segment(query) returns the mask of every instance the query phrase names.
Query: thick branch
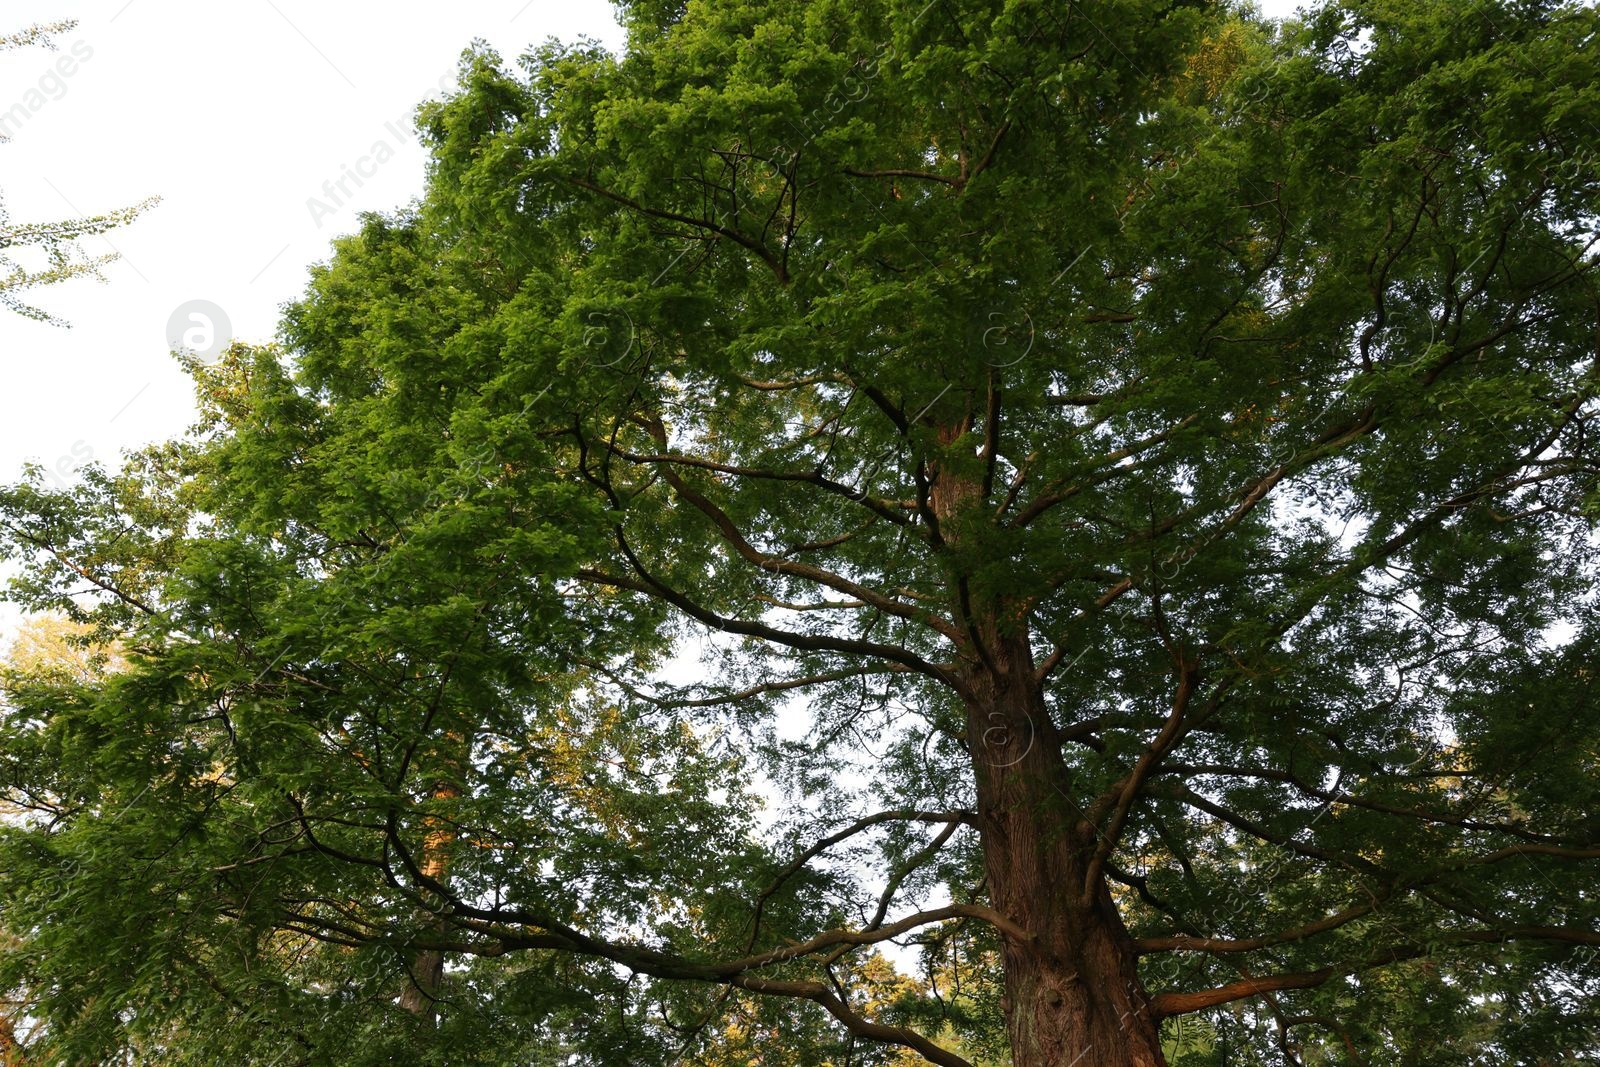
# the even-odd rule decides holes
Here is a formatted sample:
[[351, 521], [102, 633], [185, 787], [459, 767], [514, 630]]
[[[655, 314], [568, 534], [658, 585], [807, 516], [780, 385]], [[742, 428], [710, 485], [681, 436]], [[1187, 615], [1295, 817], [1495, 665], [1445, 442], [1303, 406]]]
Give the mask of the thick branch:
[[788, 284], [789, 276], [784, 262], [762, 243], [738, 231], [710, 220], [668, 211], [650, 208], [628, 197], [581, 178], [568, 178], [571, 184], [595, 193], [647, 216], [680, 223], [704, 230], [729, 239], [760, 257], [772, 270], [781, 284]]
[[1087, 818], [1091, 825], [1097, 824], [1109, 808], [1111, 813], [1110, 821], [1099, 836], [1099, 842], [1086, 872], [1082, 893], [1086, 900], [1092, 900], [1095, 896], [1102, 867], [1118, 842], [1133, 803], [1148, 778], [1158, 767], [1162, 759], [1184, 735], [1184, 717], [1198, 680], [1198, 672], [1191, 664], [1180, 663], [1178, 688], [1174, 698], [1172, 710], [1160, 733], [1153, 739], [1132, 770], [1097, 801]]
[[727, 514], [706, 496], [669, 469], [664, 472], [666, 480], [680, 498], [686, 501], [708, 518], [727, 543], [744, 559], [766, 572], [791, 576], [822, 585], [853, 597], [887, 614], [928, 626], [947, 638], [959, 640], [959, 631], [948, 622], [922, 609], [902, 602], [822, 567], [765, 553], [753, 546]]
[[1311, 923], [1275, 933], [1247, 939], [1232, 939], [1210, 938], [1185, 935], [1141, 939], [1135, 942], [1136, 950], [1142, 954], [1177, 951], [1195, 951], [1211, 953], [1226, 953], [1247, 952], [1270, 946], [1303, 940], [1340, 927], [1375, 910], [1376, 905], [1370, 901], [1349, 908]]
[[1347, 975], [1433, 955], [1436, 947], [1448, 944], [1499, 943], [1521, 940], [1555, 941], [1578, 944], [1600, 944], [1600, 932], [1531, 926], [1517, 926], [1500, 929], [1454, 931], [1446, 934], [1435, 943], [1394, 946], [1364, 960], [1327, 966], [1316, 970], [1248, 978], [1209, 990], [1186, 993], [1163, 993], [1153, 999], [1152, 1009], [1160, 1018], [1189, 1013], [1274, 991], [1316, 987], [1337, 976]]
[[824, 1007], [854, 1035], [873, 1041], [904, 1046], [917, 1052], [925, 1059], [942, 1067], [974, 1067], [969, 1061], [940, 1047], [921, 1035], [907, 1029], [869, 1021], [855, 1012], [826, 986], [819, 982], [771, 980], [748, 975], [735, 980], [732, 984], [756, 992], [809, 999]]
[[775, 471], [723, 463], [701, 458], [670, 453], [650, 454], [633, 453], [612, 444], [609, 448], [611, 453], [629, 461], [639, 464], [685, 466], [738, 477], [773, 481], [796, 482], [812, 485], [860, 504], [878, 516], [902, 526], [911, 527], [914, 521], [905, 513], [905, 509], [894, 502], [866, 496], [858, 490], [828, 478], [816, 471]]
[[929, 812], [912, 809], [894, 809], [867, 816], [820, 840], [795, 856], [774, 878], [757, 898], [750, 942], [752, 947], [758, 936], [761, 919], [767, 901], [781, 888], [782, 884], [820, 854], [835, 845], [870, 828], [890, 822], [914, 822], [976, 825], [976, 813], [969, 811]]
[[960, 680], [948, 671], [901, 647], [867, 640], [798, 633], [759, 623], [724, 616], [701, 605], [656, 578], [643, 565], [621, 537], [619, 530], [619, 541], [632, 566], [641, 577], [637, 580], [591, 568], [580, 569], [577, 576], [583, 581], [632, 591], [667, 602], [701, 623], [726, 632], [739, 634], [802, 650], [835, 652], [857, 656], [865, 656], [900, 664], [945, 684], [959, 693], [965, 689]]

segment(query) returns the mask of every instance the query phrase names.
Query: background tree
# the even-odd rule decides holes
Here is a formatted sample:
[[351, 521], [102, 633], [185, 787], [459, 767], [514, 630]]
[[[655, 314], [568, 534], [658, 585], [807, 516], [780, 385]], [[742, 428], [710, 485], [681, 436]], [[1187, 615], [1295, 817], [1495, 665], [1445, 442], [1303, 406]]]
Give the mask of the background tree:
[[[18, 629], [0, 665], [8, 691], [30, 684], [57, 684], [71, 689], [98, 685], [106, 671], [122, 667], [116, 648], [96, 644], [85, 625], [74, 623], [58, 615], [42, 615], [28, 620]], [[26, 1053], [34, 1022], [32, 983], [25, 977], [0, 990], [0, 1063], [8, 1067], [28, 1063]], [[48, 829], [53, 821], [66, 814], [51, 795], [11, 789], [0, 799], [0, 819], [9, 825]], [[7, 922], [8, 915], [0, 912], [0, 944], [5, 952], [19, 956], [25, 952], [27, 931]]]
[[[843, 1062], [1066, 1064], [1581, 1062], [1598, 1043], [1595, 653], [1596, 383], [1596, 12], [1578, 5], [1345, 0], [1280, 28], [1211, 4], [1118, 0], [1076, 5], [720, 2], [625, 5], [628, 53], [547, 46], [512, 76], [486, 53], [467, 58], [459, 95], [422, 113], [434, 155], [428, 194], [415, 212], [367, 220], [286, 314], [282, 348], [240, 348], [196, 374], [205, 416], [193, 434], [67, 493], [25, 482], [0, 498], [7, 547], [29, 567], [14, 595], [120, 640], [129, 669], [94, 685], [13, 685], [4, 743], [11, 786], [71, 798], [61, 821], [0, 837], [0, 899], [31, 935], [0, 976], [34, 983], [45, 1057], [93, 1063], [129, 1046], [170, 1062], [269, 1061], [291, 1037], [307, 1062]], [[871, 953], [904, 942], [912, 981]]]
[[[37, 223], [14, 223], [0, 201], [0, 306], [25, 316], [61, 326], [67, 323], [24, 301], [23, 292], [84, 276], [104, 279], [100, 269], [119, 258], [115, 252], [96, 255], [85, 253], [79, 243], [83, 238], [99, 235], [129, 222], [157, 203], [159, 198], [149, 198], [130, 207], [82, 219]], [[16, 32], [0, 34], [0, 53], [37, 45], [54, 50], [54, 37], [76, 28], [77, 20], [63, 20], [45, 24], [36, 24]], [[0, 143], [8, 138], [0, 132]]]

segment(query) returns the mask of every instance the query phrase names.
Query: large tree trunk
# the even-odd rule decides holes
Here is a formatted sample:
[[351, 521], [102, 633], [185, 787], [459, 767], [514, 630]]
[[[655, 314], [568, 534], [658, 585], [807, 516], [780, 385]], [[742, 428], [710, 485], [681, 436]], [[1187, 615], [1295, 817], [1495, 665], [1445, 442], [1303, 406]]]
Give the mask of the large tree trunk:
[[[410, 962], [408, 978], [399, 996], [399, 1006], [432, 1024], [437, 1021], [437, 1002], [443, 981], [445, 960], [442, 952], [431, 949], [421, 949], [414, 953]], [[435, 882], [444, 883], [449, 874], [449, 854], [455, 843], [456, 835], [450, 824], [429, 817], [425, 822], [428, 830], [418, 864], [423, 875]], [[452, 799], [460, 795], [459, 789], [449, 782], [436, 782], [432, 791], [435, 800]], [[446, 924], [441, 920], [429, 924], [434, 931], [442, 935], [446, 930]]]
[[1086, 894], [1085, 881], [1096, 839], [1073, 795], [1039, 685], [1034, 681], [1032, 658], [1025, 635], [993, 635], [990, 662], [969, 676], [974, 693], [968, 715], [988, 884], [993, 907], [1035, 936], [1030, 944], [1007, 942], [1003, 950], [1005, 1007], [1014, 1067], [1164, 1067], [1158, 1021], [1137, 975], [1135, 950], [1102, 878]]
[[[1086, 886], [1097, 837], [1074, 793], [1036, 673], [1026, 622], [1027, 604], [1007, 597], [976, 599], [958, 577], [953, 607], [971, 637], [964, 649], [968, 743], [972, 754], [989, 895], [994, 908], [1033, 936], [1027, 944], [1006, 939], [1002, 952], [1005, 992], [1004, 1009], [1010, 1036], [1013, 1067], [1165, 1067], [1156, 1015], [1137, 975], [1137, 954], [1101, 876]], [[929, 502], [946, 543], [959, 548], [971, 520], [987, 521], [986, 486], [969, 470], [933, 462]], [[973, 427], [972, 415], [938, 428], [940, 444], [951, 446]]]
[[435, 950], [421, 950], [414, 955], [410, 965], [410, 973], [399, 999], [399, 1006], [404, 1010], [421, 1017], [431, 1024], [437, 1020], [436, 1001], [443, 978], [444, 964], [444, 954]]

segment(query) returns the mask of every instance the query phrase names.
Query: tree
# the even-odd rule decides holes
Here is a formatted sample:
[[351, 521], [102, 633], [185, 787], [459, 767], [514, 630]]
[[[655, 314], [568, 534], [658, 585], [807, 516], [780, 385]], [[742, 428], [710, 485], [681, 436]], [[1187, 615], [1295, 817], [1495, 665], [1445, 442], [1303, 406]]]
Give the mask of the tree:
[[[101, 269], [120, 257], [114, 252], [95, 255], [86, 254], [79, 243], [84, 237], [97, 236], [130, 222], [157, 203], [159, 198], [148, 198], [138, 204], [96, 216], [44, 223], [12, 223], [2, 201], [0, 205], [0, 306], [25, 316], [56, 325], [67, 325], [63, 321], [24, 301], [20, 293], [84, 276], [102, 278]], [[36, 45], [54, 50], [54, 37], [76, 27], [76, 20], [63, 20], [51, 23], [33, 25], [15, 33], [0, 34], [0, 53]], [[8, 140], [0, 123], [0, 141]], [[28, 249], [34, 254], [12, 258]]]
[[[624, 4], [628, 52], [545, 46], [514, 76], [484, 51], [468, 55], [459, 94], [420, 116], [434, 155], [427, 195], [413, 212], [365, 220], [285, 315], [282, 342], [194, 367], [204, 416], [192, 434], [65, 492], [26, 481], [0, 499], [23, 604], [66, 611], [124, 649], [127, 668], [98, 685], [13, 684], [4, 737], [9, 787], [60, 797], [61, 818], [0, 837], [0, 898], [31, 934], [0, 979], [32, 978], [46, 1059], [94, 1063], [128, 1047], [163, 1062], [315, 1062], [718, 1063], [1159, 1064], [1584, 1062], [1600, 1044], [1596, 666], [1596, 164], [1587, 147], [1600, 119], [1593, 9], [1552, 3], [1343, 0], [1280, 26], [1203, 2], [1105, 0], [1066, 7], [980, 0], [648, 3]], [[901, 975], [870, 954], [896, 940], [920, 952], [921, 975]]]
[[[52, 679], [69, 687], [92, 686], [109, 670], [121, 669], [117, 649], [96, 644], [86, 626], [49, 614], [28, 621], [18, 630], [0, 668], [8, 677], [8, 688], [27, 679], [36, 682]], [[28, 981], [21, 981], [0, 991], [0, 1063], [8, 1067], [24, 1064], [33, 995]], [[14, 825], [38, 825], [59, 811], [47, 798], [17, 789], [0, 798], [0, 818]], [[8, 953], [18, 954], [25, 950], [26, 932], [14, 929], [0, 913], [0, 943]]]

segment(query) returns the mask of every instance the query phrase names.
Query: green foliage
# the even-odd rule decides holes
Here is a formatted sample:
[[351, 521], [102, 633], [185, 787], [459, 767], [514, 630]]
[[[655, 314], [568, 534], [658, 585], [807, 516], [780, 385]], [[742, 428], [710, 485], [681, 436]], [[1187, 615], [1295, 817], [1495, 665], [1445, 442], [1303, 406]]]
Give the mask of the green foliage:
[[[1595, 436], [1596, 11], [1576, 4], [1344, 0], [1280, 25], [1210, 4], [700, 0], [624, 6], [628, 52], [549, 44], [510, 69], [482, 50], [464, 56], [458, 94], [421, 112], [432, 155], [428, 193], [412, 211], [365, 219], [286, 312], [280, 341], [191, 366], [202, 408], [194, 432], [58, 492], [36, 477], [0, 492], [0, 548], [22, 566], [13, 599], [62, 614], [116, 656], [88, 677], [19, 663], [7, 678], [0, 765], [15, 815], [0, 831], [1, 987], [26, 1009], [39, 1062], [399, 1062], [642, 1064], [1008, 1062], [1004, 941], [980, 908], [994, 888], [977, 796], [1003, 746], [1060, 746], [1062, 777], [1038, 804], [1051, 826], [1101, 832], [1104, 883], [1141, 955], [1173, 1064], [1581, 1063], [1598, 1045], [1600, 797]], [[1019, 647], [1040, 701], [1020, 741], [973, 686]]]

